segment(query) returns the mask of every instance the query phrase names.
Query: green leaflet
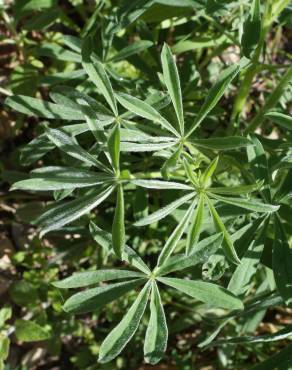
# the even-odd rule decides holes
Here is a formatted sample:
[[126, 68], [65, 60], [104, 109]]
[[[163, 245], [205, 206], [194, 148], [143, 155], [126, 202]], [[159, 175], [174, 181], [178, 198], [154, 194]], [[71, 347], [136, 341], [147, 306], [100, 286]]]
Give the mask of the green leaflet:
[[124, 152], [148, 152], [161, 150], [169, 148], [175, 145], [176, 143], [177, 142], [157, 143], [138, 143], [122, 142], [121, 145], [120, 150]]
[[283, 349], [275, 354], [264, 361], [252, 367], [251, 370], [269, 370], [282, 369], [286, 369], [288, 370], [292, 364], [292, 359], [291, 355], [292, 349], [292, 344], [289, 344]]
[[111, 108], [116, 117], [118, 112], [114, 93], [109, 79], [101, 62], [98, 61], [92, 62], [90, 57], [91, 53], [91, 42], [90, 38], [86, 38], [84, 42], [82, 48], [82, 64], [88, 75], [91, 81], [95, 84], [102, 94]]
[[122, 282], [85, 290], [81, 292], [75, 294], [68, 299], [63, 306], [63, 308], [66, 312], [75, 313], [84, 313], [93, 311], [97, 310], [101, 308], [105, 305], [120, 297], [129, 291], [134, 289], [141, 285], [146, 279], [140, 278], [142, 279], [136, 279], [129, 281]]
[[51, 337], [51, 333], [42, 326], [33, 321], [29, 320], [17, 319], [15, 322], [15, 334], [18, 340], [21, 341], [26, 342], [30, 342], [43, 341], [48, 339]]
[[270, 112], [265, 114], [266, 118], [267, 117], [277, 124], [281, 127], [290, 131], [292, 130], [292, 117], [278, 112]]
[[180, 254], [170, 257], [166, 263], [159, 267], [155, 268], [155, 274], [158, 276], [166, 275], [172, 272], [182, 270], [189, 267], [194, 266], [207, 260], [210, 256], [215, 254], [218, 249], [221, 245], [223, 239], [223, 235], [221, 232], [220, 234], [216, 234], [204, 239], [198, 243], [192, 253], [188, 255]]
[[126, 314], [121, 321], [108, 335], [102, 343], [100, 348], [99, 355], [99, 362], [103, 363], [108, 362], [115, 358], [119, 354], [134, 335], [139, 325], [141, 319], [145, 311], [149, 296], [151, 284], [150, 280], [144, 287]]
[[[113, 254], [112, 243], [112, 238], [111, 234], [101, 229], [92, 221], [90, 223], [90, 230], [91, 234], [95, 241], [103, 247], [103, 248]], [[147, 275], [151, 275], [151, 272], [147, 265], [144, 262], [132, 248], [126, 245], [125, 246], [124, 251], [122, 256], [123, 260], [129, 263], [135, 267], [143, 273]]]
[[240, 69], [240, 65], [231, 65], [219, 75], [218, 79], [210, 91], [206, 98], [204, 103], [199, 112], [195, 120], [187, 134], [187, 137], [191, 135], [193, 131], [197, 128], [207, 115], [215, 106], [223, 95], [226, 90], [229, 86], [232, 81], [238, 73]]
[[81, 59], [80, 55], [74, 52], [65, 49], [57, 44], [44, 43], [36, 49], [36, 51], [37, 55], [49, 57], [53, 59], [64, 61], [80, 63]]
[[131, 112], [137, 115], [150, 120], [154, 122], [157, 122], [167, 130], [173, 133], [174, 135], [179, 136], [177, 131], [171, 125], [158, 111], [146, 102], [136, 98], [124, 93], [115, 94], [119, 103]]
[[199, 196], [199, 198], [196, 210], [193, 216], [193, 219], [188, 234], [186, 248], [186, 254], [189, 255], [194, 249], [195, 248], [200, 236], [200, 233], [203, 221], [204, 214], [205, 198], [204, 194], [202, 192]]
[[153, 365], [159, 362], [163, 355], [165, 351], [167, 346], [168, 330], [164, 311], [159, 291], [157, 285], [154, 280], [152, 283], [151, 297], [150, 304], [150, 319], [147, 328], [144, 344], [144, 357], [146, 362]]
[[213, 193], [209, 195], [215, 199], [223, 202], [229, 204], [256, 212], [261, 213], [265, 213], [274, 212], [278, 210], [280, 206], [276, 205], [268, 204], [257, 201], [252, 199], [250, 200], [242, 198], [224, 197]]
[[261, 191], [264, 197], [267, 202], [271, 202], [270, 178], [269, 170], [266, 155], [263, 147], [261, 143], [256, 136], [253, 135], [249, 137], [253, 143], [253, 146], [249, 146], [247, 149], [248, 160], [250, 164], [252, 172], [258, 181], [264, 181], [264, 185]]
[[120, 165], [120, 126], [119, 124], [115, 124], [113, 128], [109, 133], [107, 145], [108, 145], [108, 150], [111, 158], [112, 166], [116, 173], [119, 171]]
[[251, 6], [249, 15], [244, 24], [243, 28], [243, 32], [241, 40], [241, 44], [242, 50], [243, 55], [250, 59], [252, 53], [255, 49], [259, 42], [261, 33], [261, 23], [260, 0], [253, 0]]
[[283, 340], [292, 336], [292, 325], [287, 325], [284, 329], [280, 330], [277, 332], [272, 334], [257, 336], [249, 336], [233, 337], [225, 339], [214, 341], [211, 346], [217, 346], [223, 344], [232, 344], [253, 343], [267, 343], [276, 341]]
[[152, 136], [141, 131], [137, 129], [123, 128], [120, 129], [121, 141], [123, 142], [127, 142], [148, 143], [161, 143], [174, 142], [176, 139], [172, 137], [168, 136]]
[[164, 218], [171, 213], [177, 208], [183, 204], [186, 203], [196, 195], [196, 193], [192, 192], [178, 199], [164, 207], [144, 218], [138, 221], [133, 225], [138, 226], [144, 226], [158, 221]]
[[130, 181], [132, 182], [130, 183], [136, 184], [135, 185], [150, 189], [167, 189], [186, 190], [193, 190], [193, 187], [181, 183], [175, 182], [166, 181], [158, 180], [151, 180], [135, 179]]
[[230, 136], [228, 137], [222, 137], [203, 139], [189, 139], [190, 143], [191, 143], [196, 146], [208, 149], [217, 150], [232, 150], [245, 147], [252, 145], [252, 141], [247, 138], [239, 136]]
[[292, 249], [290, 248], [285, 230], [277, 215], [275, 218], [275, 237], [273, 247], [273, 253], [272, 260], [274, 275], [276, 283], [277, 288], [281, 296], [285, 302], [288, 306], [292, 306], [292, 271], [291, 267], [292, 261]]
[[36, 224], [41, 226], [42, 229], [40, 235], [41, 237], [50, 231], [56, 230], [88, 213], [96, 207], [101, 203], [111, 194], [115, 187], [111, 186], [104, 190], [99, 190], [95, 192], [73, 200], [68, 202], [64, 204], [58, 204], [47, 211], [38, 218], [35, 222]]
[[117, 62], [125, 59], [135, 54], [137, 54], [144, 50], [145, 50], [153, 45], [153, 42], [152, 42], [148, 40], [142, 40], [135, 42], [118, 51], [113, 57], [108, 60], [108, 62]]
[[77, 142], [61, 130], [55, 129], [51, 129], [47, 128], [45, 133], [51, 142], [67, 154], [85, 163], [98, 167], [98, 168], [103, 167], [99, 161], [93, 156], [80, 146], [79, 146]]
[[85, 118], [80, 110], [73, 109], [64, 105], [60, 105], [27, 96], [19, 95], [14, 95], [16, 96], [11, 96], [6, 99], [5, 104], [17, 111], [25, 114], [48, 119], [75, 120], [80, 120], [84, 121]]
[[243, 194], [247, 194], [256, 191], [260, 189], [263, 183], [264, 182], [259, 182], [254, 184], [248, 185], [232, 186], [226, 187], [222, 187], [208, 188], [207, 191], [208, 193], [223, 194], [231, 195], [238, 194], [242, 195]]
[[175, 110], [179, 125], [181, 135], [185, 134], [184, 133], [184, 119], [181, 90], [179, 77], [177, 67], [175, 63], [174, 58], [168, 45], [164, 44], [161, 55], [161, 59], [163, 72], [164, 81], [170, 96]]
[[253, 276], [257, 270], [264, 247], [266, 237], [268, 222], [266, 222], [258, 238], [254, 239], [250, 244], [247, 250], [243, 256], [241, 260], [241, 264], [237, 266], [229, 282], [228, 286], [228, 290], [237, 295], [241, 295], [245, 294], [250, 287], [250, 281]]
[[117, 269], [103, 269], [105, 270], [88, 271], [75, 273], [71, 276], [59, 281], [53, 282], [52, 285], [58, 288], [63, 289], [67, 289], [83, 287], [95, 284], [100, 282], [112, 280], [117, 280], [121, 279], [143, 277], [143, 274], [134, 271]]
[[208, 304], [215, 307], [219, 307], [232, 310], [236, 309], [240, 309], [240, 310], [244, 308], [243, 304], [240, 299], [224, 288], [218, 285], [206, 282], [201, 281], [187, 280], [175, 278], [164, 278], [158, 277], [157, 280], [178, 290], [198, 300]]
[[195, 188], [200, 188], [199, 178], [200, 177], [196, 175], [192, 169], [192, 168], [189, 162], [184, 158], [183, 160], [183, 164], [186, 175], [191, 184], [193, 184]]
[[112, 228], [112, 241], [113, 249], [117, 257], [121, 259], [122, 257], [123, 250], [125, 245], [125, 241], [124, 208], [124, 199], [123, 188], [121, 184], [119, 184], [117, 188], [117, 192], [116, 205], [113, 223]]
[[63, 35], [63, 39], [64, 45], [65, 45], [72, 50], [80, 54], [81, 53], [82, 43], [81, 39], [77, 37], [70, 35]]
[[210, 201], [208, 197], [205, 198], [208, 204], [210, 212], [212, 216], [217, 232], [222, 232], [224, 236], [222, 247], [227, 258], [232, 262], [236, 264], [240, 263], [240, 261], [235, 250], [231, 239], [229, 234], [222, 221], [211, 201]]
[[201, 348], [208, 346], [212, 346], [213, 344], [213, 342], [212, 342], [220, 332], [225, 325], [232, 319], [230, 318], [228, 318], [224, 320], [210, 333], [207, 338], [198, 344], [198, 347]]
[[263, 226], [264, 221], [266, 220], [268, 221], [271, 215], [267, 215], [263, 214], [265, 215], [261, 215], [255, 219], [250, 223], [246, 225], [230, 236], [233, 242], [238, 255], [240, 258], [244, 255], [247, 250], [248, 247], [254, 238], [257, 231], [259, 229]]
[[219, 159], [219, 157], [215, 157], [206, 169], [204, 173], [202, 174], [201, 181], [202, 186], [205, 188], [207, 187], [209, 181], [213, 175], [217, 167]]
[[165, 179], [169, 179], [169, 172], [177, 166], [177, 163], [179, 159], [182, 152], [182, 147], [180, 144], [178, 147], [165, 162], [162, 167], [161, 169], [161, 173]]
[[157, 265], [160, 266], [164, 264], [168, 259], [172, 253], [175, 249], [182, 236], [186, 229], [189, 225], [190, 219], [197, 200], [195, 199], [192, 203], [188, 210], [186, 212], [177, 226], [168, 239], [163, 248], [158, 258], [158, 260]]
[[103, 174], [81, 169], [81, 168], [51, 166], [49, 167], [43, 167], [31, 172], [31, 179], [19, 181], [13, 184], [11, 190], [21, 189], [21, 190], [44, 191], [81, 188], [101, 184], [112, 181], [112, 178]]

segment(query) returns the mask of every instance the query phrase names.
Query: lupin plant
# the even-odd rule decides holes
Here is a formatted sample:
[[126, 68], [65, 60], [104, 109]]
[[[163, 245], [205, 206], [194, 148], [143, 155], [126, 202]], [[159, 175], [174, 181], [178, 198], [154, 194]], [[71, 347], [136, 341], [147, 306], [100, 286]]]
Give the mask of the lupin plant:
[[[272, 102], [258, 112], [244, 132], [239, 130], [238, 121], [242, 104], [246, 97], [244, 87], [239, 91], [231, 119], [234, 125], [229, 136], [201, 138], [199, 128], [237, 78], [243, 74], [246, 87], [262, 50], [266, 30], [261, 28], [260, 1], [254, 0], [248, 18], [244, 24], [241, 60], [223, 70], [205, 97], [201, 107], [193, 116], [185, 106], [178, 69], [170, 47], [164, 43], [161, 54], [160, 90], [142, 99], [113, 87], [110, 68], [94, 51], [94, 40], [88, 35], [80, 45], [71, 37], [66, 38], [67, 45], [77, 52], [92, 92], [104, 98], [97, 100], [84, 90], [64, 86], [50, 93], [51, 102], [18, 95], [7, 97], [6, 104], [17, 111], [45, 119], [42, 134], [24, 150], [38, 148], [37, 152], [29, 154], [36, 160], [56, 148], [61, 152], [64, 165], [41, 167], [31, 171], [30, 178], [15, 182], [13, 190], [53, 192], [56, 204], [49, 204], [48, 209], [34, 221], [42, 238], [48, 233], [60, 230], [89, 213], [95, 214], [102, 203], [113, 204], [111, 232], [103, 229], [91, 219], [89, 225], [91, 235], [105, 254], [112, 256], [118, 267], [84, 271], [51, 283], [58, 289], [70, 289], [85, 288], [69, 297], [62, 306], [67, 313], [78, 314], [95, 311], [133, 290], [137, 292], [137, 296], [122, 319], [104, 339], [99, 349], [99, 361], [103, 363], [115, 359], [135, 334], [145, 312], [150, 311], [144, 342], [144, 358], [150, 365], [159, 362], [167, 349], [168, 327], [162, 296], [165, 290], [176, 290], [181, 297], [188, 296], [204, 304], [205, 310], [220, 309], [222, 314], [217, 319], [217, 329], [200, 346], [209, 346], [223, 327], [232, 319], [240, 318], [253, 310], [253, 303], [246, 299], [246, 293], [254, 288], [254, 299], [259, 291], [250, 283], [261, 263], [272, 270], [276, 288], [273, 298], [290, 306], [292, 301], [291, 251], [282, 221], [281, 206], [286, 204], [291, 194], [290, 183], [289, 151], [280, 158], [286, 171], [280, 182], [272, 176], [262, 143], [254, 131], [265, 118], [271, 120], [284, 129], [291, 130], [291, 117], [272, 109]], [[166, 217], [178, 211], [180, 215], [177, 224], [165, 238], [152, 267], [129, 244], [133, 235], [159, 222], [168, 222]], [[126, 218], [130, 200], [138, 189], [151, 193], [176, 191], [176, 199], [133, 222]], [[201, 275], [194, 279], [188, 273], [211, 261], [217, 268], [223, 260], [222, 275], [227, 270], [231, 271], [230, 278], [220, 280], [211, 274], [210, 280]], [[247, 222], [236, 230], [230, 224], [230, 217], [243, 216]], [[224, 180], [230, 168], [234, 169], [236, 179], [232, 186], [224, 186]], [[90, 131], [92, 135], [85, 149], [78, 141], [79, 136]], [[241, 342], [248, 339], [239, 337], [221, 340], [222, 344]], [[54, 127], [48, 120], [70, 121], [69, 125]], [[268, 305], [271, 298], [268, 294], [259, 304]], [[147, 169], [147, 157], [153, 160]], [[212, 344], [220, 345], [220, 339]], [[272, 251], [268, 251], [272, 240]], [[272, 259], [266, 256], [272, 252]]]

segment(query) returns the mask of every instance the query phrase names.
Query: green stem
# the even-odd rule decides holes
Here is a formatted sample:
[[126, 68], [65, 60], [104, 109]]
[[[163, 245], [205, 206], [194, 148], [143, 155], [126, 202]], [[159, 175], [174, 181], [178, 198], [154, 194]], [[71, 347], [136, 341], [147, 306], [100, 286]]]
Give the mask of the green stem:
[[253, 132], [261, 125], [264, 120], [264, 116], [267, 111], [271, 109], [277, 104], [279, 100], [292, 78], [292, 65], [285, 73], [273, 92], [270, 94], [266, 102], [266, 103], [259, 111], [250, 123], [246, 128], [244, 132], [246, 134]]

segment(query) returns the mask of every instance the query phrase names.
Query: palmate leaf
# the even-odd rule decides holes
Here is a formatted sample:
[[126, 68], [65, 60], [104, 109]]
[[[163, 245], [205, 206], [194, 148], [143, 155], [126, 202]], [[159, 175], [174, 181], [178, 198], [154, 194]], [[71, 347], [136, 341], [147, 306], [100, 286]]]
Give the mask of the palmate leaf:
[[190, 255], [180, 254], [171, 257], [161, 266], [155, 268], [155, 275], [160, 276], [166, 275], [170, 273], [175, 271], [179, 271], [196, 265], [205, 262], [212, 255], [214, 255], [221, 245], [223, 238], [223, 234], [219, 233], [202, 240], [197, 245], [193, 247], [193, 251]]
[[142, 278], [140, 279], [134, 279], [134, 280], [111, 284], [105, 286], [89, 289], [75, 294], [68, 299], [63, 306], [63, 308], [66, 312], [75, 313], [84, 313], [96, 310], [101, 308], [105, 305], [120, 297], [129, 291], [134, 289], [138, 287], [146, 281]]
[[175, 249], [182, 236], [189, 224], [193, 211], [194, 208], [197, 202], [197, 200], [195, 199], [183, 217], [168, 239], [163, 248], [158, 258], [158, 266], [160, 266], [164, 264], [168, 259], [172, 253]]
[[99, 352], [99, 362], [103, 363], [108, 362], [115, 358], [119, 354], [134, 335], [139, 325], [141, 319], [145, 311], [149, 296], [151, 285], [151, 281], [148, 281], [126, 314], [121, 321], [108, 335], [102, 343]]
[[74, 120], [79, 120], [83, 121], [85, 120], [84, 116], [80, 110], [70, 108], [65, 105], [56, 104], [46, 101], [34, 98], [28, 96], [18, 95], [14, 95], [16, 96], [11, 96], [6, 99], [5, 104], [18, 112], [33, 116], [49, 119]]
[[240, 263], [240, 261], [238, 257], [229, 234], [222, 221], [215, 208], [212, 203], [207, 196], [205, 198], [206, 200], [216, 228], [217, 232], [222, 232], [224, 237], [223, 240], [222, 247], [224, 252], [226, 256], [230, 261], [231, 262], [236, 264]]
[[214, 85], [209, 92], [202, 107], [201, 108], [194, 122], [188, 132], [187, 137], [191, 135], [193, 131], [197, 128], [207, 115], [216, 105], [232, 81], [240, 71], [240, 65], [231, 65], [219, 75], [218, 79]]
[[116, 94], [117, 99], [121, 105], [130, 111], [137, 115], [150, 120], [154, 122], [158, 122], [163, 127], [167, 130], [174, 134], [175, 136], [179, 136], [178, 132], [175, 129], [158, 111], [146, 102], [136, 98], [124, 93]]
[[139, 278], [137, 277], [143, 278], [144, 274], [134, 271], [118, 269], [105, 269], [101, 270], [89, 271], [75, 273], [71, 276], [59, 281], [53, 282], [52, 285], [58, 288], [63, 289], [69, 289], [89, 286], [97, 283], [106, 281], [133, 278]]
[[184, 116], [183, 111], [182, 96], [179, 77], [178, 71], [175, 62], [174, 58], [168, 45], [164, 44], [161, 55], [161, 59], [163, 72], [164, 81], [170, 96], [175, 110], [179, 125], [181, 135], [185, 134], [184, 133]]
[[183, 204], [188, 202], [190, 200], [195, 197], [196, 193], [192, 192], [178, 199], [166, 206], [136, 222], [134, 225], [137, 226], [144, 226], [158, 221], [164, 218], [171, 213], [176, 209]]
[[109, 79], [101, 62], [97, 61], [91, 62], [91, 49], [92, 47], [90, 38], [86, 38], [82, 46], [82, 64], [87, 73], [91, 80], [97, 87], [103, 95], [116, 117], [118, 114], [117, 106], [114, 93]]
[[173, 278], [158, 277], [157, 280], [178, 290], [198, 300], [208, 304], [212, 306], [217, 307], [235, 310], [236, 309], [242, 310], [244, 308], [243, 304], [239, 298], [238, 298], [226, 289], [218, 285], [211, 283], [205, 282], [198, 280], [188, 280]]
[[167, 346], [168, 330], [164, 311], [159, 291], [157, 285], [154, 280], [152, 283], [151, 295], [150, 308], [150, 319], [147, 328], [144, 345], [144, 358], [146, 362], [153, 365], [159, 362], [163, 355], [165, 351]]
[[104, 174], [86, 170], [84, 169], [71, 167], [49, 166], [34, 170], [30, 173], [32, 178], [14, 183], [10, 190], [22, 189], [20, 190], [43, 191], [47, 191], [88, 187], [113, 181], [113, 178]]
[[117, 194], [115, 211], [113, 223], [112, 228], [112, 241], [113, 249], [117, 257], [122, 258], [122, 255], [125, 244], [125, 232], [124, 209], [124, 197], [123, 188], [121, 184], [119, 184], [117, 188]]
[[39, 217], [35, 222], [37, 225], [41, 226], [41, 231], [40, 235], [41, 237], [50, 231], [59, 229], [64, 226], [73, 221], [88, 213], [95, 208], [107, 198], [114, 191], [114, 186], [111, 186], [105, 189], [99, 190], [68, 202], [64, 204], [59, 204], [51, 208]]

